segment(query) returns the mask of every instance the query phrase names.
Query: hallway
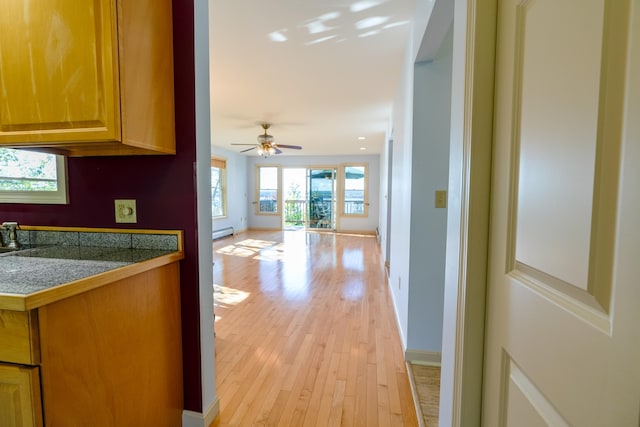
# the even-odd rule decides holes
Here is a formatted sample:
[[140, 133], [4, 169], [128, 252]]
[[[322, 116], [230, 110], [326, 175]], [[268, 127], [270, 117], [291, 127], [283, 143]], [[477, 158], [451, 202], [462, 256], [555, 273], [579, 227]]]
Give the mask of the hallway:
[[252, 231], [213, 242], [216, 329], [216, 378], [217, 394], [220, 398], [220, 412], [214, 426], [248, 425], [333, 426], [339, 425], [386, 426], [418, 426], [394, 313], [375, 237], [299, 231], [259, 232]]

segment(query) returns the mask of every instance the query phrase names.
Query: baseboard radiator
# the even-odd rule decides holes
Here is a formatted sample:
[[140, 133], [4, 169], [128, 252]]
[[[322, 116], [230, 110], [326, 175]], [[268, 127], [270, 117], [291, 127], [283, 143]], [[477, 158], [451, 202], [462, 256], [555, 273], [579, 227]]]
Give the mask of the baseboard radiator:
[[229, 236], [234, 234], [234, 230], [233, 227], [229, 227], [221, 229], [212, 231], [212, 240], [214, 240]]

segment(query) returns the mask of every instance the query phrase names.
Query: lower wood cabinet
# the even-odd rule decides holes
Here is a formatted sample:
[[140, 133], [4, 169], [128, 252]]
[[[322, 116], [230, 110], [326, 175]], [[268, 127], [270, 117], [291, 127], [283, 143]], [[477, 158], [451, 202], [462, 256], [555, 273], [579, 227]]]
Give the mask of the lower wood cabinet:
[[19, 427], [46, 426], [89, 426], [94, 427], [133, 426], [173, 427], [181, 424], [183, 401], [179, 264], [175, 262], [151, 269], [27, 311], [0, 310], [0, 427]]
[[40, 387], [39, 368], [30, 366], [26, 367], [16, 365], [0, 363], [0, 426], [5, 427], [23, 427], [42, 426], [42, 409]]

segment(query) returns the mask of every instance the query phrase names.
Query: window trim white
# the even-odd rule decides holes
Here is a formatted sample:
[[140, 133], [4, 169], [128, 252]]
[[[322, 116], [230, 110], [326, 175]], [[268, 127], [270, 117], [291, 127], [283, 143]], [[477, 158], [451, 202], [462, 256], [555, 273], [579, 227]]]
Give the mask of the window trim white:
[[[282, 209], [281, 203], [282, 197], [282, 171], [281, 173], [282, 167], [278, 164], [255, 164], [255, 203], [254, 201], [255, 208], [255, 216], [280, 216]], [[276, 212], [261, 212], [260, 203], [261, 179], [260, 168], [271, 168], [276, 169], [276, 182], [277, 186], [276, 191]]]
[[[349, 218], [368, 218], [369, 198], [369, 165], [366, 161], [362, 163], [345, 163], [341, 164], [341, 171], [342, 175], [341, 180], [341, 207], [340, 212], [342, 217]], [[364, 182], [363, 205], [363, 213], [359, 214], [353, 213], [346, 213], [346, 206], [345, 202], [346, 196], [346, 179], [347, 181], [346, 173], [347, 167], [364, 167]]]
[[66, 159], [63, 155], [56, 155], [56, 167], [57, 191], [0, 191], [0, 203], [42, 204], [69, 204], [68, 193]]
[[[218, 220], [227, 218], [227, 190], [226, 186], [227, 168], [226, 166], [227, 160], [223, 158], [212, 156], [211, 161], [211, 168], [215, 167], [221, 170], [219, 179], [221, 195], [222, 205], [222, 215], [215, 215], [212, 208], [212, 220]], [[224, 166], [214, 166], [214, 163], [222, 163]]]

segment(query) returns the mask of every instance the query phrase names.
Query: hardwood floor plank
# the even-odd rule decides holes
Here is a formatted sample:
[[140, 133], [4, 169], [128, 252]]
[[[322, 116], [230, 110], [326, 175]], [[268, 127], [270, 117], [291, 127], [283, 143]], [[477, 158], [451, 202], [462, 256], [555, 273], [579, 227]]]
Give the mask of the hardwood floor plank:
[[366, 408], [366, 414], [367, 426], [378, 426], [378, 397], [376, 368], [375, 364], [371, 364], [367, 364]]
[[222, 427], [253, 425], [276, 426], [418, 426], [386, 276], [375, 237], [299, 231], [263, 232], [244, 233], [213, 242], [216, 328], [216, 382], [221, 410], [213, 425]]

